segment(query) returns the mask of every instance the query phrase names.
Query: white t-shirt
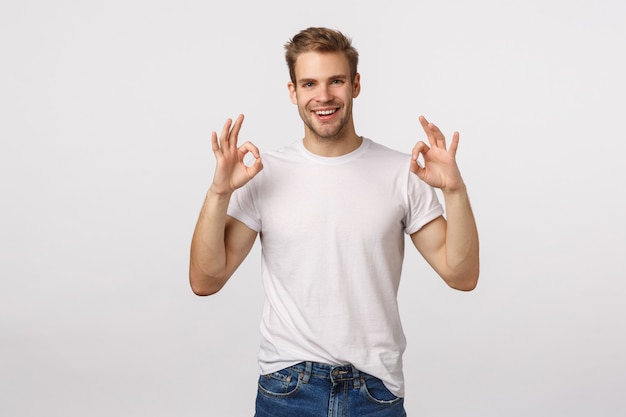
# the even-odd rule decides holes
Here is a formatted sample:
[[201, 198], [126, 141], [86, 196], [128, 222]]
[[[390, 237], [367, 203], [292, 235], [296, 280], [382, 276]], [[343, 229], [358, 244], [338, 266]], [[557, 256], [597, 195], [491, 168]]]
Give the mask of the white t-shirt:
[[264, 169], [251, 181], [233, 194], [227, 213], [260, 234], [262, 253], [262, 278], [266, 296], [260, 328], [261, 338], [259, 361], [261, 374], [271, 373], [303, 361], [313, 361], [336, 365], [351, 364], [360, 370], [380, 378], [391, 392], [400, 397], [404, 395], [402, 357], [406, 343], [400, 320], [397, 299], [404, 252], [405, 233], [410, 234], [444, 213], [433, 189], [409, 171], [410, 155], [393, 150], [365, 138], [360, 147], [349, 154], [331, 158], [321, 157], [308, 152], [300, 141], [273, 152], [263, 154]]

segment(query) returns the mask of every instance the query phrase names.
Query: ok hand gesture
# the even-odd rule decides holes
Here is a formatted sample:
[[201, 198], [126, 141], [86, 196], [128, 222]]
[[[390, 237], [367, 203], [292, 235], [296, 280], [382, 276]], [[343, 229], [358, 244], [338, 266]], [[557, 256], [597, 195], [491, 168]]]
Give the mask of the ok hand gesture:
[[[258, 148], [250, 142], [245, 142], [242, 146], [237, 146], [238, 135], [242, 125], [244, 117], [243, 115], [239, 115], [231, 129], [232, 122], [231, 118], [227, 120], [219, 137], [219, 142], [216, 132], [212, 132], [212, 149], [216, 159], [216, 168], [212, 186], [213, 191], [219, 194], [227, 193], [231, 193], [236, 189], [241, 187], [249, 181], [262, 170], [263, 166]], [[244, 157], [250, 152], [255, 159], [252, 165], [247, 166], [244, 162]]]
[[[446, 141], [444, 136], [437, 126], [429, 122], [423, 116], [419, 116], [419, 121], [427, 136], [430, 147], [421, 140], [416, 144], [412, 151], [410, 170], [426, 183], [443, 191], [455, 191], [464, 186], [462, 178], [455, 159], [456, 152], [458, 147], [459, 137], [459, 132], [454, 132], [449, 149], [446, 149]], [[424, 157], [424, 167], [417, 161], [420, 154]]]

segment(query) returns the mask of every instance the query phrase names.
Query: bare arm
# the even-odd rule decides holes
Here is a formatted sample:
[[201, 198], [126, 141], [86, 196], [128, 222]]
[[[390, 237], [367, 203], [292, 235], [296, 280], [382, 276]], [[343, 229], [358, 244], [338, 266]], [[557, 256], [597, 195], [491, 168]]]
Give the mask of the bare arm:
[[[227, 215], [227, 209], [232, 193], [253, 178], [263, 168], [258, 149], [248, 142], [237, 148], [237, 137], [243, 121], [243, 115], [239, 115], [231, 130], [232, 121], [227, 119], [219, 139], [214, 131], [212, 135], [212, 148], [216, 158], [216, 169], [212, 184], [208, 192], [196, 225], [191, 242], [189, 274], [191, 288], [196, 295], [211, 295], [220, 290], [248, 254], [255, 240], [257, 233], [233, 218]], [[250, 166], [246, 166], [243, 161], [244, 157], [249, 151], [254, 156], [255, 162]]]
[[[479, 248], [478, 233], [466, 188], [455, 160], [459, 139], [458, 131], [454, 133], [449, 151], [446, 147], [445, 137], [436, 126], [420, 116], [420, 121], [428, 137], [430, 147], [423, 142], [419, 142], [413, 150], [411, 170], [428, 184], [441, 189], [444, 196], [447, 215], [447, 220], [442, 217], [437, 218], [410, 236], [415, 246], [428, 262], [451, 288], [468, 291], [474, 289], [477, 283], [479, 274]], [[425, 162], [423, 167], [418, 164], [417, 157], [422, 154]]]

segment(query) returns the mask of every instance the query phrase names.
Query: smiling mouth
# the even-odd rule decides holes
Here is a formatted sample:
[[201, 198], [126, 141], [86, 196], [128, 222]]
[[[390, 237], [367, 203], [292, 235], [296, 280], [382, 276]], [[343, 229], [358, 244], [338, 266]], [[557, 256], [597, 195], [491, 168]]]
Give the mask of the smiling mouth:
[[323, 110], [315, 111], [315, 113], [319, 116], [328, 116], [334, 114], [336, 111], [336, 109], [329, 109], [327, 110]]

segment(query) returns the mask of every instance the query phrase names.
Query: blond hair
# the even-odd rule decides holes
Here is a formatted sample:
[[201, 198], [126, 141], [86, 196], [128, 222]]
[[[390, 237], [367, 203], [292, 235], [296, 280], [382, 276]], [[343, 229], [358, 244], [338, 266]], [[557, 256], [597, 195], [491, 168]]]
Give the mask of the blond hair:
[[306, 52], [320, 52], [324, 53], [341, 52], [345, 55], [349, 63], [351, 81], [354, 81], [357, 73], [358, 59], [358, 52], [352, 45], [351, 40], [339, 31], [321, 27], [309, 27], [296, 34], [289, 42], [285, 44], [285, 56], [291, 80], [294, 84], [296, 83], [295, 68], [295, 64], [299, 55]]

